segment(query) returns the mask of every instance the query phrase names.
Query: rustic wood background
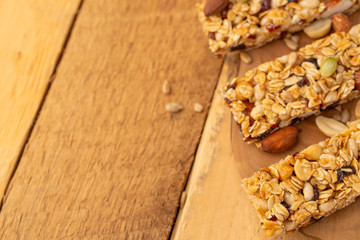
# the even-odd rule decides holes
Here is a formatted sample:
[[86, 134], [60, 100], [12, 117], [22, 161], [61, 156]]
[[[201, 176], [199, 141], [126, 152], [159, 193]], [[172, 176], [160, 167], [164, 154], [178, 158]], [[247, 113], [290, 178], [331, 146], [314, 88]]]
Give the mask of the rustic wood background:
[[[0, 193], [2, 201], [0, 216], [0, 239], [253, 239], [263, 236], [254, 213], [239, 184], [240, 176], [232, 153], [230, 141], [230, 117], [218, 93], [217, 84], [245, 70], [236, 54], [220, 59], [210, 53], [195, 11], [195, 1], [85, 0], [1, 0], [0, 5], [0, 68], [1, 72], [0, 117]], [[338, 221], [328, 224], [331, 229], [339, 230], [350, 220], [356, 222], [355, 216], [350, 214], [358, 204], [344, 210], [348, 220], [342, 223], [344, 213], [334, 215]], [[169, 115], [164, 106], [169, 102], [177, 102], [184, 106], [183, 112]], [[165, 79], [171, 83], [172, 93], [165, 96], [160, 90]], [[205, 107], [202, 113], [195, 112], [192, 107], [197, 101]], [[309, 234], [316, 235], [316, 226], [305, 229]], [[253, 66], [262, 61], [262, 57], [255, 54]], [[271, 51], [266, 58], [272, 59]]]

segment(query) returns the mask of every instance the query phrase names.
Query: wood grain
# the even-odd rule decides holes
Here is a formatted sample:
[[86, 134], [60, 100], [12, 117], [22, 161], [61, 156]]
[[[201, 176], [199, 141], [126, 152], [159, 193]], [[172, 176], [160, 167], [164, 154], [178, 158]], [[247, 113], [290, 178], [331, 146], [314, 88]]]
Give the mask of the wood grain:
[[68, 1], [64, 0], [1, 0], [0, 5], [0, 46], [2, 46], [0, 57], [0, 70], [1, 74], [0, 81], [1, 90], [0, 99], [0, 109], [1, 113], [0, 122], [0, 199], [2, 199], [3, 195], [23, 147], [27, 139], [30, 130], [45, 93], [58, 58], [61, 52], [74, 16], [79, 4], [79, 0]]
[[[229, 111], [225, 106], [221, 96], [217, 93], [214, 97], [208, 116], [195, 160], [185, 192], [186, 200], [179, 213], [171, 240], [211, 239], [238, 239], [251, 240], [266, 239], [262, 231], [255, 211], [241, 185], [242, 176], [247, 176], [261, 167], [265, 164], [269, 165], [280, 160], [284, 155], [294, 152], [327, 137], [314, 126], [313, 118], [308, 119], [296, 126], [301, 130], [298, 145], [287, 152], [279, 154], [271, 154], [265, 153], [251, 145], [244, 144], [241, 139], [241, 135], [235, 125], [231, 130], [231, 117]], [[311, 239], [315, 240], [358, 239], [360, 231], [358, 227], [358, 217], [360, 213], [360, 201], [353, 204], [320, 221], [305, 228], [298, 232], [284, 236], [280, 239], [295, 240]], [[260, 63], [274, 58], [289, 52], [282, 41], [277, 41], [262, 48], [251, 52], [253, 63], [249, 65], [239, 64], [236, 60], [237, 56], [227, 57], [222, 70], [219, 84], [224, 83], [238, 71], [240, 76], [247, 70], [256, 66]], [[344, 105], [353, 114], [354, 101]], [[302, 34], [301, 46], [310, 41]], [[353, 22], [360, 17], [359, 13], [352, 17]], [[329, 116], [334, 114], [334, 110], [323, 113]]]
[[[211, 54], [198, 23], [193, 1], [125, 1], [99, 0], [84, 2], [56, 76], [4, 201], [4, 205], [0, 214], [0, 239], [166, 239], [171, 231], [182, 191], [189, 173], [212, 95], [216, 85], [222, 61]], [[184, 105], [184, 111], [172, 115], [165, 111], [165, 104], [172, 101]], [[163, 80], [168, 80], [172, 87], [172, 94], [164, 95], [161, 91]], [[193, 106], [197, 101], [205, 107], [204, 113], [194, 113]]]

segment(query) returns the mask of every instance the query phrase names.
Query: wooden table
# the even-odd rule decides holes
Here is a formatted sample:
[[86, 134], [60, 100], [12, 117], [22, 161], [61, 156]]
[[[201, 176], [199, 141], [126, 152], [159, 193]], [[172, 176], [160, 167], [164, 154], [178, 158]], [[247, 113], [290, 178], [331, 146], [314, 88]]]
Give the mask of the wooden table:
[[[195, 1], [85, 0], [1, 0], [0, 5], [0, 73], [0, 108], [2, 113], [0, 119], [0, 193], [2, 197], [2, 207], [0, 213], [0, 239], [254, 239], [263, 238], [255, 215], [240, 185], [240, 179], [230, 147], [230, 117], [218, 92], [217, 85], [238, 74], [239, 56], [234, 55], [219, 59], [210, 53], [195, 11]], [[183, 112], [169, 115], [164, 106], [169, 102], [177, 102], [184, 106]], [[297, 239], [306, 239], [309, 234], [316, 236], [316, 229], [311, 227], [293, 237]], [[164, 95], [160, 89], [165, 79], [171, 83], [171, 94]], [[202, 113], [194, 112], [193, 105], [198, 102], [205, 107]], [[341, 228], [341, 220], [338, 225], [329, 225], [330, 228]], [[351, 212], [351, 207], [344, 211]]]

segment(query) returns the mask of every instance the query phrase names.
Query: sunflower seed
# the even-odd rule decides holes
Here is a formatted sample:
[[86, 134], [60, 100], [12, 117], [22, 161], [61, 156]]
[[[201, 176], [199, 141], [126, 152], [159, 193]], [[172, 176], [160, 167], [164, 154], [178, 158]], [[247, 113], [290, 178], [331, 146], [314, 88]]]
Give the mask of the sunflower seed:
[[166, 106], [166, 111], [170, 112], [171, 113], [176, 113], [181, 111], [182, 109], [183, 111], [183, 106], [179, 105], [181, 104], [176, 103], [172, 102], [174, 103], [168, 103]]

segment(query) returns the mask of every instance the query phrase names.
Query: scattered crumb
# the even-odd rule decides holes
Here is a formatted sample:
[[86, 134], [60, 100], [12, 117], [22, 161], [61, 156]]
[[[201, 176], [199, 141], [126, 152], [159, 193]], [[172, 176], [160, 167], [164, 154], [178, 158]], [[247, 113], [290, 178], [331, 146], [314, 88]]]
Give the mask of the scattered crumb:
[[247, 64], [250, 64], [252, 61], [252, 59], [250, 55], [246, 52], [242, 52], [244, 51], [240, 52], [240, 57], [241, 61]]
[[196, 112], [200, 112], [199, 113], [203, 111], [203, 106], [199, 103], [195, 103], [194, 107], [194, 111]]
[[171, 86], [169, 82], [168, 81], [164, 81], [162, 87], [162, 92], [165, 94], [170, 94], [171, 90]]
[[181, 111], [182, 109], [183, 111], [183, 106], [177, 103], [171, 102], [173, 103], [168, 103], [166, 106], [166, 111], [170, 112], [171, 113], [176, 113]]

